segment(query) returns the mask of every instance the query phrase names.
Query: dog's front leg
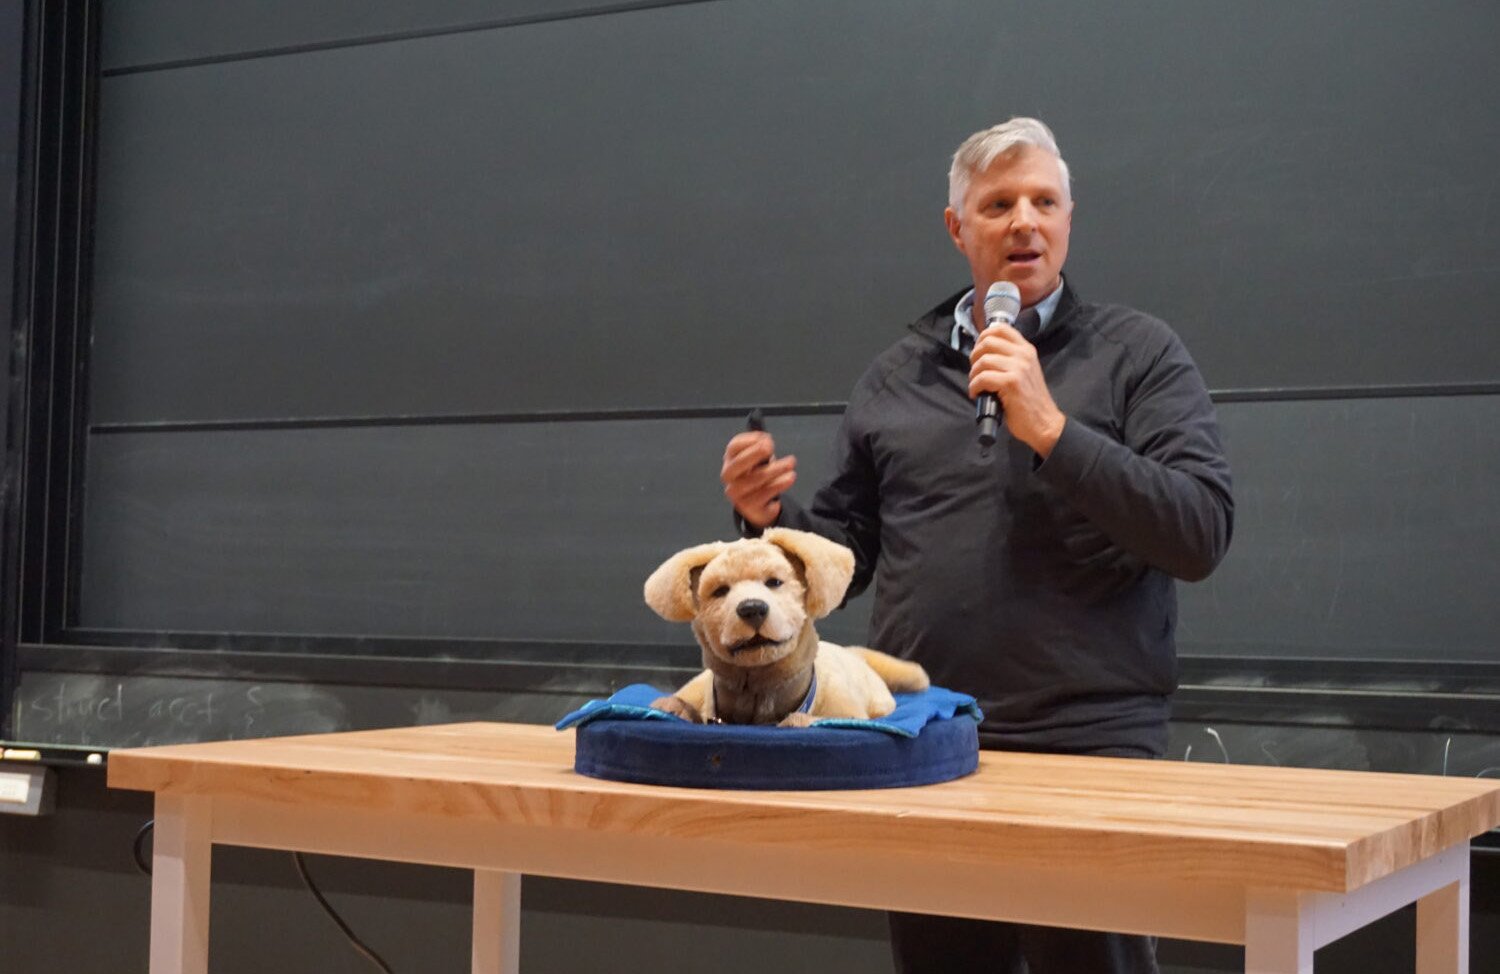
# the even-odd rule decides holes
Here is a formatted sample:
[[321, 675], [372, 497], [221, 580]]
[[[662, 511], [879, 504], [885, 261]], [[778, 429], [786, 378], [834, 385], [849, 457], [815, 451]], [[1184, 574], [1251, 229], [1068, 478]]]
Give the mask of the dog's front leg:
[[674, 694], [657, 698], [650, 706], [655, 709], [669, 713], [694, 723], [706, 723], [703, 715], [705, 711], [711, 712], [707, 705], [713, 690], [713, 672], [705, 670], [680, 688]]
[[704, 723], [703, 719], [698, 709], [677, 696], [667, 695], [658, 698], [651, 703], [650, 708], [668, 713], [694, 723]]
[[783, 727], [796, 727], [798, 728], [811, 726], [817, 718], [808, 713], [798, 711], [789, 714], [779, 722], [778, 726]]

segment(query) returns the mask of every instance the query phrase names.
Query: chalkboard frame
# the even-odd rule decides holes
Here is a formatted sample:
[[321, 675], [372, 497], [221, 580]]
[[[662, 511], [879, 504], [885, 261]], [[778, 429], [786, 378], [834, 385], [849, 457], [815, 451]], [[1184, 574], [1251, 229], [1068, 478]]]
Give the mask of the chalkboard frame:
[[[698, 672], [698, 648], [681, 644], [621, 644], [511, 640], [351, 639], [249, 635], [227, 639], [219, 634], [94, 633], [76, 642], [20, 645], [17, 658], [21, 671], [121, 676], [149, 670], [152, 676], [202, 677], [207, 671], [223, 678], [354, 686], [517, 692], [545, 684], [550, 690], [600, 697], [634, 681], [673, 686]], [[1328, 724], [1382, 730], [1432, 731], [1435, 708], [1441, 707], [1444, 728], [1500, 735], [1500, 664], [1358, 661], [1354, 680], [1349, 661], [1260, 657], [1185, 656], [1181, 656], [1181, 685], [1173, 700], [1175, 719], [1317, 726]]]
[[[3, 577], [6, 619], [0, 665], [0, 739], [9, 738], [12, 699], [21, 672], [134, 673], [148, 663], [165, 664], [165, 671], [345, 685], [427, 686], [501, 689], [562, 680], [580, 692], [597, 693], [646, 670], [669, 683], [693, 670], [695, 651], [687, 646], [490, 641], [398, 640], [249, 633], [105, 632], [77, 627], [78, 531], [88, 410], [89, 291], [99, 68], [98, 1], [69, 5], [58, 0], [27, 0], [25, 106], [16, 272], [9, 396]], [[1352, 726], [1428, 730], [1428, 701], [1436, 693], [1474, 730], [1500, 730], [1492, 703], [1500, 693], [1500, 666], [1440, 662], [1391, 663], [1195, 656], [1186, 648], [1177, 718], [1318, 723], [1333, 719]], [[1217, 402], [1380, 396], [1500, 394], [1500, 382], [1470, 384], [1307, 389], [1234, 389], [1215, 392]], [[773, 412], [836, 411], [838, 404], [773, 404]], [[589, 418], [593, 413], [548, 414], [555, 419]]]
[[[16, 138], [16, 153], [0, 155], [0, 193], [6, 197], [15, 230], [0, 252], [10, 257], [4, 269], [11, 299], [0, 310], [3, 333], [16, 339], [22, 337], [21, 318], [29, 299], [30, 281], [25, 270], [31, 267], [31, 233], [23, 215], [33, 212], [31, 154], [25, 150], [35, 142], [36, 113], [24, 109], [34, 95], [36, 28], [33, 4], [27, 3], [18, 12], [21, 30], [3, 33], [0, 43], [6, 44], [0, 63], [9, 69], [0, 80], [0, 97], [6, 99], [0, 117], [5, 123], [0, 138]], [[3, 467], [0, 471], [0, 622], [0, 713], [0, 736], [4, 729], [20, 669], [16, 651], [17, 628], [9, 622], [17, 618], [20, 574], [21, 483], [26, 431], [26, 359], [17, 340], [8, 343], [0, 396], [0, 428], [4, 435]], [[14, 109], [15, 129], [8, 126]]]
[[21, 85], [22, 94], [17, 178], [16, 251], [11, 327], [10, 407], [6, 462], [6, 610], [4, 657], [0, 662], [5, 681], [0, 737], [11, 727], [11, 699], [21, 680], [20, 645], [47, 639], [68, 639], [65, 620], [76, 588], [76, 523], [82, 496], [81, 472], [87, 412], [85, 385], [98, 109], [98, 1], [74, 4], [58, 0], [26, 0]]

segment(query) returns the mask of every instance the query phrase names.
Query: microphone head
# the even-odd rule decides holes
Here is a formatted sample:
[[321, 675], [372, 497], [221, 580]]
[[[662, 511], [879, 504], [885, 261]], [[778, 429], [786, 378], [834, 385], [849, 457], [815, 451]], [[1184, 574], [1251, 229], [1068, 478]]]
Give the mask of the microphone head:
[[1017, 285], [1008, 281], [997, 281], [990, 285], [984, 299], [984, 313], [987, 324], [1000, 320], [1009, 325], [1015, 321], [1021, 309], [1021, 297]]

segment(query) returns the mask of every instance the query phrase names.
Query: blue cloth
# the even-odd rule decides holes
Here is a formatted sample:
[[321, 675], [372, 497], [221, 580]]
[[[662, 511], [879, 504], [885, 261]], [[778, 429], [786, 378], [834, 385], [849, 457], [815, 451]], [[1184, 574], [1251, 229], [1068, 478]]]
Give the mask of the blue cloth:
[[[886, 717], [874, 719], [850, 718], [822, 718], [813, 722], [812, 727], [875, 730], [902, 737], [914, 737], [931, 721], [967, 716], [977, 723], [983, 718], [974, 697], [934, 686], [923, 693], [895, 694], [896, 709]], [[562, 718], [555, 726], [559, 731], [602, 719], [625, 720], [665, 720], [686, 723], [680, 717], [650, 708], [651, 702], [670, 693], [647, 684], [633, 684], [618, 691], [606, 700], [593, 700]]]
[[557, 729], [576, 728], [575, 771], [590, 777], [648, 784], [719, 789], [806, 790], [889, 788], [937, 783], [970, 774], [978, 767], [978, 706], [971, 697], [936, 688], [921, 694], [897, 694], [897, 711], [879, 720], [823, 719], [806, 728], [692, 723], [650, 708], [648, 703], [665, 694], [658, 688], [638, 684], [623, 689], [606, 700], [595, 700], [559, 721]]

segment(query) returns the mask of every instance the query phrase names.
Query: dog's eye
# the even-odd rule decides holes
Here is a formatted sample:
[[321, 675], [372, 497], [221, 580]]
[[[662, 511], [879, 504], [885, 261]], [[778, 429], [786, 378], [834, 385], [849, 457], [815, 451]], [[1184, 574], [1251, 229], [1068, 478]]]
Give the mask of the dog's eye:
[[766, 580], [765, 586], [772, 589], [778, 588], [784, 583], [778, 578], [773, 577]]
[[721, 585], [711, 593], [711, 598], [723, 598], [729, 594], [730, 588], [726, 585]]

